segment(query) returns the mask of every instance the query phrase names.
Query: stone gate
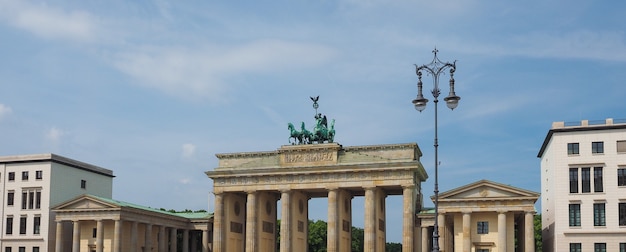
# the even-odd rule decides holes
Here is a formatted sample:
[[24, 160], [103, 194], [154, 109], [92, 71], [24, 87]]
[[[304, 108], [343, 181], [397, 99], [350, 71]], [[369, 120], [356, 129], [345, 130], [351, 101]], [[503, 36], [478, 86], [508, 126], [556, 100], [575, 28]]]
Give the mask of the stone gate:
[[[421, 182], [426, 181], [427, 175], [419, 159], [422, 154], [417, 143], [343, 147], [336, 143], [321, 144], [285, 145], [274, 151], [218, 154], [219, 167], [205, 173], [213, 180], [215, 198], [213, 252], [247, 252], [276, 251], [277, 219], [280, 219], [280, 252], [307, 251], [308, 233], [308, 199], [324, 197], [328, 198], [327, 252], [351, 252], [352, 197], [365, 196], [364, 215], [364, 251], [385, 251], [386, 235], [385, 200], [388, 195], [402, 195], [404, 205], [393, 209], [403, 216], [402, 233], [403, 252], [413, 251], [416, 234], [416, 213], [422, 206]], [[277, 216], [277, 204], [280, 199], [281, 216]]]

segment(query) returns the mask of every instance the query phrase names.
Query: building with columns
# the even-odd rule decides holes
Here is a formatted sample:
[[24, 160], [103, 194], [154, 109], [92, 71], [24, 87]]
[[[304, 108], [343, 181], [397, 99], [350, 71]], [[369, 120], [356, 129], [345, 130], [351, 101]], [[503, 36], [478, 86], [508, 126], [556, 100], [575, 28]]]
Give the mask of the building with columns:
[[[540, 198], [538, 193], [486, 180], [481, 180], [476, 182], [444, 192], [439, 195], [439, 214], [438, 218], [440, 251], [487, 252], [495, 252], [518, 251], [535, 252], [534, 228], [535, 202]], [[434, 210], [428, 209], [418, 214], [418, 218], [421, 225], [421, 252], [432, 251], [432, 237], [434, 222]]]
[[542, 224], [543, 252], [562, 251], [626, 251], [626, 120], [616, 120], [609, 118], [605, 120], [594, 121], [584, 120], [572, 123], [554, 122], [548, 132], [537, 156], [541, 159]]
[[[215, 199], [213, 243], [213, 252], [251, 252], [276, 251], [276, 219], [281, 218], [279, 252], [306, 251], [308, 244], [308, 199], [319, 197], [328, 199], [327, 252], [351, 252], [352, 198], [361, 196], [365, 197], [364, 212], [364, 252], [385, 251], [387, 228], [402, 228], [402, 246], [404, 252], [414, 252], [419, 246], [420, 229], [416, 229], [415, 213], [421, 209], [422, 196], [419, 185], [428, 177], [420, 161], [421, 152], [416, 143], [344, 147], [336, 143], [322, 144], [286, 145], [275, 151], [217, 154], [219, 166], [205, 174], [213, 179]], [[398, 213], [388, 213], [385, 200], [388, 195], [402, 195], [403, 203], [401, 208], [396, 207]], [[387, 227], [385, 214], [398, 214], [403, 216], [403, 224], [399, 227]], [[281, 216], [277, 216], [277, 207], [281, 208]]]
[[90, 252], [135, 252], [152, 251], [156, 252], [199, 251], [206, 252], [210, 251], [212, 234], [211, 214], [206, 212], [192, 213], [174, 213], [137, 205], [108, 198], [89, 195], [83, 195], [54, 207], [56, 236], [55, 251]]
[[37, 252], [54, 251], [56, 232], [55, 214], [50, 210], [53, 206], [83, 194], [90, 194], [102, 197], [111, 197], [113, 171], [54, 154], [37, 154], [32, 155], [4, 156], [0, 158], [0, 201], [2, 205], [0, 209], [0, 245], [1, 251], [27, 251]]

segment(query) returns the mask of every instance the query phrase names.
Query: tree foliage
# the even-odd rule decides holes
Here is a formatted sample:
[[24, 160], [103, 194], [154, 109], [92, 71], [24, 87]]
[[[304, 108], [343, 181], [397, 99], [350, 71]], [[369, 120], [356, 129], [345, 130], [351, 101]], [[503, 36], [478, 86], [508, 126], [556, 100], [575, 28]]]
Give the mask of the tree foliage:
[[535, 246], [535, 251], [538, 252], [542, 252], [542, 218], [541, 214], [538, 214], [534, 216], [534, 226]]
[[308, 250], [310, 252], [327, 252], [327, 223], [321, 220], [313, 221], [309, 220], [309, 236], [308, 241], [309, 239]]

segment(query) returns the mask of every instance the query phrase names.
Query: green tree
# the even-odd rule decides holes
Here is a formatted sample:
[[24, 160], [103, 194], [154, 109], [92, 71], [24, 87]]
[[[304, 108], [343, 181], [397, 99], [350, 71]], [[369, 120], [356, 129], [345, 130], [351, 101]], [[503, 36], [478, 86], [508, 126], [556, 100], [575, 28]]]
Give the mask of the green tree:
[[327, 252], [327, 223], [321, 220], [313, 221], [309, 220], [309, 237], [308, 252]]
[[542, 218], [541, 214], [538, 214], [534, 216], [534, 226], [535, 246], [535, 251], [538, 252], [542, 252]]
[[387, 242], [385, 248], [386, 248], [386, 252], [400, 252], [402, 251], [402, 247], [401, 243], [399, 243]]
[[351, 239], [352, 237], [351, 246], [351, 251], [354, 252], [360, 252], [364, 251], [364, 229], [355, 227], [352, 227], [351, 232]]

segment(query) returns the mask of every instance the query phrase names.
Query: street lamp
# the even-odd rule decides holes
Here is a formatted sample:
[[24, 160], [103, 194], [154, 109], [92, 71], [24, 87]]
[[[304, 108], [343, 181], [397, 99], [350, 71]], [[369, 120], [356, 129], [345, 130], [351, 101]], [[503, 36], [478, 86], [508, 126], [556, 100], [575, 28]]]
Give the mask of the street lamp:
[[433, 237], [433, 252], [439, 252], [438, 211], [438, 159], [438, 123], [437, 119], [438, 113], [437, 109], [438, 99], [441, 90], [439, 88], [439, 78], [440, 74], [444, 73], [444, 70], [449, 69], [450, 75], [450, 88], [449, 95], [443, 99], [451, 110], [456, 108], [460, 99], [461, 98], [454, 93], [454, 77], [453, 77], [456, 67], [456, 60], [452, 63], [440, 61], [437, 57], [438, 50], [436, 48], [432, 51], [434, 54], [434, 59], [428, 64], [420, 66], [415, 65], [418, 78], [418, 93], [416, 98], [412, 102], [417, 110], [421, 113], [426, 107], [428, 100], [422, 95], [422, 70], [433, 76], [434, 87], [431, 92], [434, 98], [435, 112], [435, 135], [434, 139], [435, 157], [435, 181], [434, 185], [435, 203], [435, 215]]

